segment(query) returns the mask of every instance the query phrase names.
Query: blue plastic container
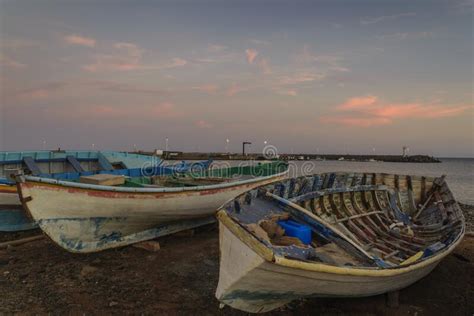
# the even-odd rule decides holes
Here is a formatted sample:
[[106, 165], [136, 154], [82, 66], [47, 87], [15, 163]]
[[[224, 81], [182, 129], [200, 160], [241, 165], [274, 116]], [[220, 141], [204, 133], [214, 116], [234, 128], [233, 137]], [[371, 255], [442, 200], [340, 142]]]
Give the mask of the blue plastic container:
[[307, 245], [311, 243], [312, 237], [312, 232], [310, 227], [306, 225], [295, 222], [291, 220], [288, 220], [284, 221], [279, 221], [278, 223], [281, 227], [285, 229], [285, 235], [292, 237], [295, 237], [299, 239], [305, 244]]

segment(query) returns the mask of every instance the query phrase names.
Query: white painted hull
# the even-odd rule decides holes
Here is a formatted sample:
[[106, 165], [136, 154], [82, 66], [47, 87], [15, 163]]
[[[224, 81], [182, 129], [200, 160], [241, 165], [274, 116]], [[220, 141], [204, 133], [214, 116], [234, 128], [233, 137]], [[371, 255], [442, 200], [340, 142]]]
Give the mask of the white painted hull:
[[359, 273], [334, 273], [326, 271], [312, 271], [280, 264], [276, 257], [276, 263], [264, 259], [233, 233], [222, 223], [220, 223], [220, 246], [221, 256], [219, 282], [215, 296], [223, 303], [237, 309], [252, 313], [266, 312], [282, 306], [295, 299], [307, 297], [359, 297], [375, 295], [397, 290], [408, 286], [430, 273], [447, 253], [439, 256], [427, 264], [417, 267], [405, 268], [407, 272], [374, 271], [364, 276], [364, 269], [356, 269]]
[[166, 190], [155, 192], [151, 189], [146, 192], [130, 189], [127, 193], [122, 187], [115, 190], [93, 189], [56, 184], [31, 181], [20, 183], [22, 200], [24, 206], [45, 233], [57, 244], [69, 251], [76, 252], [93, 252], [113, 247], [121, 246], [135, 242], [133, 236], [140, 235], [141, 241], [156, 237], [151, 235], [147, 237], [142, 232], [164, 224], [186, 220], [197, 219], [213, 215], [218, 207], [240, 194], [250, 189], [285, 178], [286, 172], [272, 177], [266, 177], [250, 182], [240, 182], [224, 187], [199, 190], [192, 189]]
[[7, 205], [11, 206], [15, 205], [16, 206], [21, 205], [18, 194], [16, 190], [16, 187], [8, 185], [0, 185], [0, 205]]
[[37, 227], [36, 223], [33, 222], [27, 215], [25, 211], [22, 207], [16, 187], [12, 185], [5, 185], [1, 184], [0, 187], [0, 232], [11, 232], [27, 230], [33, 229]]

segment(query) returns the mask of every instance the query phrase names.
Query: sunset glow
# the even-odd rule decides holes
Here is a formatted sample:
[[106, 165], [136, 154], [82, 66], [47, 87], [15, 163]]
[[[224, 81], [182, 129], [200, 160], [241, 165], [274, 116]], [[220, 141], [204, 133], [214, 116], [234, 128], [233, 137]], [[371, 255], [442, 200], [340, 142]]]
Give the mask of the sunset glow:
[[372, 1], [270, 2], [183, 2], [121, 1], [65, 2], [1, 1], [0, 9], [1, 150], [41, 149], [45, 139], [49, 148], [90, 149], [93, 143], [96, 149], [132, 150], [134, 145], [141, 149], [164, 148], [166, 136], [171, 149], [215, 151], [239, 151], [243, 140], [253, 142], [252, 150], [259, 151], [266, 139], [281, 152], [337, 152], [365, 153], [375, 145], [381, 153], [400, 153], [402, 146], [410, 146], [413, 153], [441, 156], [474, 156], [472, 55], [472, 6], [461, 0], [450, 1], [393, 1], [389, 7]]

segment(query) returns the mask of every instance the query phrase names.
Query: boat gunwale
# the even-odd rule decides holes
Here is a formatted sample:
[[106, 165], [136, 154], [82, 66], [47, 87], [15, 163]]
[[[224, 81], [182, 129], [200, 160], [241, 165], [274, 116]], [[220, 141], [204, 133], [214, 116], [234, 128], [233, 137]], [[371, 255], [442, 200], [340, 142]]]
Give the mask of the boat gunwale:
[[[405, 265], [385, 268], [373, 267], [358, 267], [354, 268], [334, 266], [322, 263], [314, 262], [306, 262], [294, 259], [290, 259], [275, 255], [273, 251], [249, 232], [243, 228], [240, 224], [230, 217], [224, 209], [220, 209], [217, 213], [217, 217], [220, 223], [221, 223], [242, 242], [253, 250], [258, 255], [267, 261], [281, 266], [309, 271], [354, 276], [363, 276], [380, 277], [395, 276], [419, 269], [438, 262], [450, 253], [461, 241], [465, 233], [465, 226], [455, 241], [448, 247], [433, 256], [429, 257], [425, 260]], [[250, 242], [246, 242], [241, 236], [246, 234], [252, 237]], [[261, 246], [265, 247], [263, 250]]]
[[[465, 234], [465, 220], [463, 214], [461, 213], [462, 224], [460, 233], [456, 237], [451, 244], [434, 255], [429, 257], [424, 260], [415, 262], [408, 264], [385, 268], [375, 267], [339, 267], [317, 262], [307, 262], [289, 258], [282, 257], [277, 255], [266, 245], [247, 230], [237, 221], [228, 214], [225, 208], [229, 201], [219, 208], [216, 215], [220, 223], [221, 223], [242, 242], [253, 250], [258, 255], [267, 261], [282, 266], [308, 271], [337, 274], [343, 275], [380, 277], [395, 276], [419, 269], [438, 262], [450, 253], [462, 240]], [[252, 237], [250, 238], [244, 238], [245, 235]], [[285, 199], [291, 202], [291, 199]]]
[[[284, 176], [289, 172], [288, 167], [285, 171], [262, 177], [257, 177], [250, 179], [240, 180], [217, 184], [196, 186], [194, 187], [177, 187], [147, 188], [125, 187], [118, 187], [101, 185], [87, 184], [75, 182], [46, 178], [31, 176], [23, 176], [26, 183], [27, 182], [33, 182], [69, 188], [70, 187], [87, 190], [127, 193], [171, 193], [193, 191], [199, 191], [228, 188], [263, 181]], [[19, 180], [20, 183], [23, 180]]]

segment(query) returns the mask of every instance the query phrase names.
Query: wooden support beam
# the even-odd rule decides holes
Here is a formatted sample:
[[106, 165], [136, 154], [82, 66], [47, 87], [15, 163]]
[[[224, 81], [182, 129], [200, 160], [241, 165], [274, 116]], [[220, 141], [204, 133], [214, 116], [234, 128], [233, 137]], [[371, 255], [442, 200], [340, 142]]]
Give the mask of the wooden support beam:
[[371, 211], [373, 212], [368, 212], [363, 214], [359, 214], [348, 217], [347, 217], [340, 219], [336, 220], [335, 224], [336, 223], [344, 222], [350, 220], [363, 217], [382, 213], [382, 214], [385, 212], [379, 211]]
[[158, 241], [148, 240], [150, 241], [143, 241], [132, 245], [133, 247], [138, 248], [151, 252], [156, 252], [160, 250], [160, 245]]
[[4, 242], [0, 243], [0, 249], [9, 247], [10, 246], [16, 246], [30, 242], [42, 239], [44, 238], [44, 235], [36, 235], [38, 236], [29, 237], [15, 240], [11, 241]]
[[75, 171], [80, 173], [85, 171], [82, 167], [79, 162], [74, 156], [70, 155], [69, 155], [67, 156], [66, 157], [66, 161], [69, 162]]
[[36, 176], [37, 175], [41, 174], [41, 171], [38, 166], [35, 162], [33, 158], [28, 156], [29, 157], [24, 157], [23, 160], [24, 163], [27, 167], [31, 173], [31, 174]]
[[396, 250], [387, 255], [383, 257], [384, 260], [388, 259], [399, 253], [399, 252], [400, 251]]
[[111, 163], [105, 158], [103, 154], [99, 153], [98, 154], [98, 162], [101, 168], [106, 171], [114, 170], [114, 169]]

